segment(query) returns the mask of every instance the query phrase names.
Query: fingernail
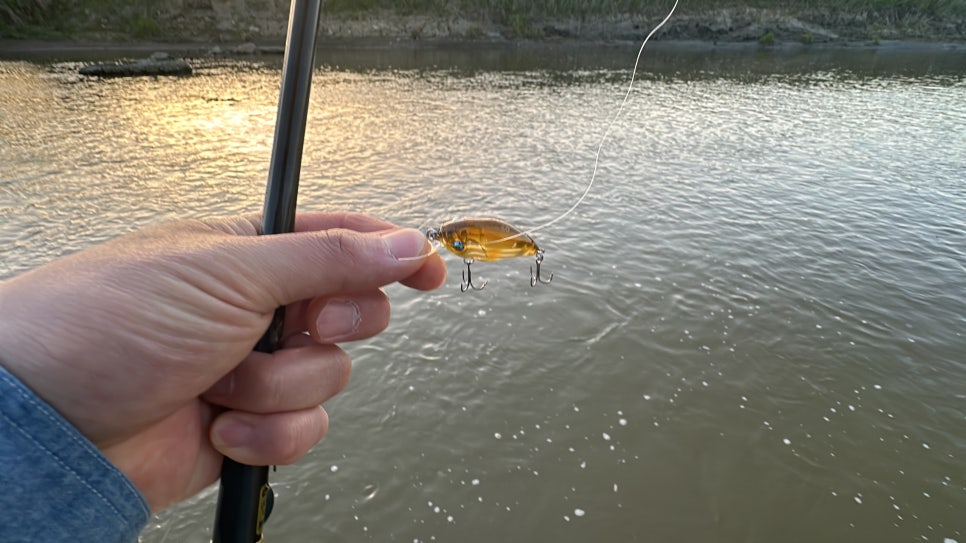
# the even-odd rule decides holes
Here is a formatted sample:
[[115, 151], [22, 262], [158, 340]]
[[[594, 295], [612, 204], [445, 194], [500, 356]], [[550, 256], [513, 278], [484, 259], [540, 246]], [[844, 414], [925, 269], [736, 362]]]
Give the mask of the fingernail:
[[414, 229], [399, 229], [383, 235], [383, 239], [387, 246], [388, 252], [396, 259], [410, 259], [428, 254], [428, 241], [422, 233]]
[[216, 423], [212, 435], [215, 447], [221, 449], [232, 449], [247, 448], [251, 443], [254, 432], [252, 426], [244, 422], [237, 420], [227, 420]]
[[361, 312], [357, 304], [349, 300], [333, 299], [327, 302], [318, 315], [316, 324], [319, 337], [326, 340], [336, 340], [348, 336], [357, 331], [361, 322]]

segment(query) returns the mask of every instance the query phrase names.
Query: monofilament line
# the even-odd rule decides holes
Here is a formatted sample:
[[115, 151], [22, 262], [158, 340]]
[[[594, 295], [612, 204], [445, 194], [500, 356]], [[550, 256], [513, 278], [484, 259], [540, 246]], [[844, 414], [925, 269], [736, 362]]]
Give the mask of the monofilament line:
[[633, 90], [640, 61], [645, 47], [653, 35], [670, 20], [680, 0], [676, 0], [663, 20], [650, 31], [643, 41], [637, 54], [627, 89], [618, 109], [606, 128], [597, 148], [591, 178], [585, 190], [572, 206], [563, 213], [550, 221], [517, 234], [492, 242], [496, 243], [530, 234], [548, 227], [556, 223], [569, 215], [584, 201], [594, 184], [598, 171], [601, 153], [608, 137], [623, 111]]

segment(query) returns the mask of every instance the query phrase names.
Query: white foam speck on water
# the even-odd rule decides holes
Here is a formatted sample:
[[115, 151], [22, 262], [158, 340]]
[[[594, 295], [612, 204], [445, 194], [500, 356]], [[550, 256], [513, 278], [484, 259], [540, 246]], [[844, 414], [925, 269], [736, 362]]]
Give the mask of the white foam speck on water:
[[585, 511], [583, 509], [577, 508], [574, 511], [575, 516], [579, 517], [583, 517], [585, 515]]

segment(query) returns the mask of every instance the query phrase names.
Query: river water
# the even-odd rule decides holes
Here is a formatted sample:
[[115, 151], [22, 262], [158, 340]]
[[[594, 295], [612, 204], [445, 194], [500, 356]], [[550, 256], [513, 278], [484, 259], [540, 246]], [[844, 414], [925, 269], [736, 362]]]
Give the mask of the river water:
[[[966, 541], [966, 54], [957, 51], [864, 49], [773, 52], [659, 48], [645, 55], [639, 80], [603, 148], [596, 182], [581, 207], [561, 222], [536, 234], [553, 284], [529, 287], [529, 259], [474, 264], [474, 276], [490, 281], [483, 291], [460, 293], [461, 260], [446, 254], [451, 276], [444, 288], [428, 294], [389, 286], [394, 312], [390, 329], [372, 340], [346, 345], [356, 362], [351, 386], [327, 405], [333, 424], [325, 441], [300, 462], [271, 474], [279, 498], [266, 530], [267, 541], [532, 542]], [[636, 48], [547, 48], [528, 50], [337, 50], [320, 52], [304, 156], [300, 209], [364, 211], [421, 229], [460, 216], [496, 216], [525, 228], [548, 221], [571, 206], [589, 182], [596, 148], [623, 95]], [[75, 76], [78, 60], [48, 59], [0, 61], [0, 275], [5, 277], [110, 237], [159, 221], [259, 211], [267, 172], [280, 76], [279, 58], [195, 60], [196, 75], [179, 79], [88, 80]], [[155, 518], [142, 536], [144, 543], [209, 541], [215, 494], [214, 489]]]

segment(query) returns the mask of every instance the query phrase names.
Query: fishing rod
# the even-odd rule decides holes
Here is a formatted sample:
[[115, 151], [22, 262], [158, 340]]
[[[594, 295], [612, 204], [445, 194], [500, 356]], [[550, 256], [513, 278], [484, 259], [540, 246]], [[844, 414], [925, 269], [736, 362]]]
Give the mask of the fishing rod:
[[[296, 205], [305, 128], [307, 120], [311, 81], [322, 0], [292, 0], [288, 25], [278, 110], [262, 220], [262, 235], [284, 234], [294, 231]], [[212, 543], [259, 543], [263, 541], [262, 529], [274, 505], [274, 494], [268, 483], [269, 466], [251, 466], [242, 464], [226, 457], [223, 462]], [[275, 311], [271, 324], [254, 349], [259, 352], [270, 353], [276, 351], [280, 345], [285, 313], [282, 306]]]

